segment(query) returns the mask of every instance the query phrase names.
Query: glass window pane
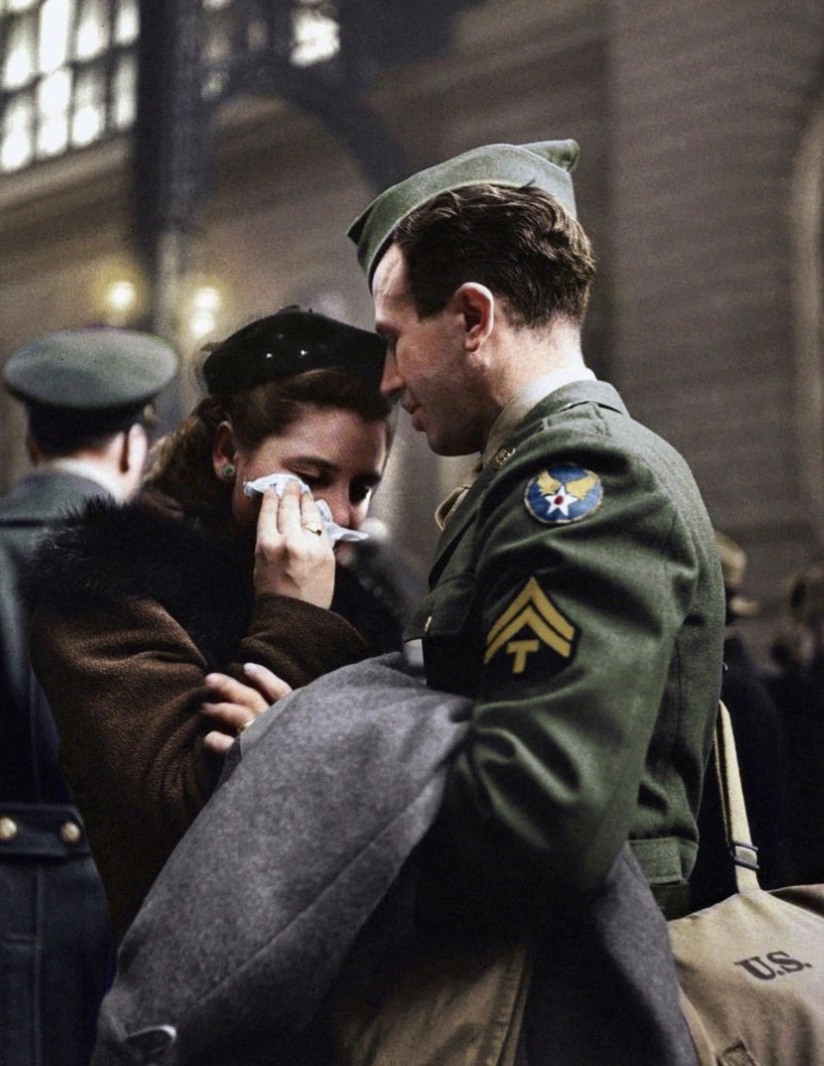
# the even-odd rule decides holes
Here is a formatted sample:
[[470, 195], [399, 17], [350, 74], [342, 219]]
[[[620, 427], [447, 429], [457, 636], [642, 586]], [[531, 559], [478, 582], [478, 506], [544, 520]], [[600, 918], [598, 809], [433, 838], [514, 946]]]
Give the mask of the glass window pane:
[[0, 146], [0, 165], [5, 171], [15, 170], [27, 164], [32, 159], [34, 147], [32, 130], [34, 114], [32, 99], [26, 94], [10, 101], [7, 106], [3, 126], [2, 146]]
[[103, 0], [83, 0], [77, 31], [75, 46], [75, 57], [79, 59], [90, 59], [102, 53], [109, 44], [109, 31], [108, 4]]
[[225, 71], [208, 71], [203, 84], [202, 92], [205, 99], [214, 99], [221, 95], [226, 89], [228, 81], [228, 77]]
[[66, 67], [43, 79], [37, 87], [37, 99], [39, 118], [37, 145], [39, 154], [52, 155], [64, 151], [68, 143], [68, 115], [71, 96], [71, 72]]
[[206, 61], [212, 63], [228, 58], [231, 51], [231, 43], [228, 20], [224, 19], [212, 19], [207, 28], [207, 40], [205, 53]]
[[261, 19], [253, 19], [248, 23], [246, 34], [247, 46], [250, 51], [257, 51], [265, 49], [268, 44], [268, 28], [266, 22]]
[[70, 0], [47, 0], [40, 9], [39, 28], [39, 69], [45, 73], [54, 71], [65, 63], [68, 53], [68, 44], [70, 21], [73, 6]]
[[102, 70], [90, 69], [78, 73], [74, 98], [74, 110], [71, 126], [71, 138], [73, 145], [80, 147], [91, 143], [103, 134], [105, 126], [105, 82]]
[[115, 38], [117, 43], [122, 45], [131, 44], [137, 39], [139, 32], [139, 13], [137, 0], [120, 0], [117, 11], [117, 18], [115, 30]]
[[219, 10], [228, 7], [234, 0], [204, 0], [204, 7], [208, 10]]
[[36, 0], [8, 0], [8, 7], [9, 11], [14, 12], [24, 11], [29, 9], [34, 6]]
[[31, 16], [15, 19], [9, 26], [5, 59], [3, 66], [3, 86], [9, 89], [24, 85], [34, 73], [35, 59], [36, 24]]
[[297, 66], [306, 66], [331, 59], [339, 50], [339, 27], [335, 20], [306, 5], [303, 9], [298, 8], [293, 14], [293, 40], [292, 63]]
[[125, 129], [134, 123], [136, 112], [137, 66], [135, 56], [130, 54], [122, 57], [118, 64], [113, 83], [113, 122], [118, 129]]

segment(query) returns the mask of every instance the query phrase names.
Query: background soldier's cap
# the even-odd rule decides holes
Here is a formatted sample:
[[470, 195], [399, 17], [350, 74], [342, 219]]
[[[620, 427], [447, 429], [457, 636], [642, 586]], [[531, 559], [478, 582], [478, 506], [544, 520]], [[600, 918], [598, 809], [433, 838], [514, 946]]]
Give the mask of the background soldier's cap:
[[211, 350], [202, 366], [202, 375], [209, 393], [225, 395], [252, 388], [264, 382], [317, 369], [337, 369], [351, 373], [377, 389], [381, 379], [386, 352], [386, 342], [375, 333], [348, 325], [318, 313], [287, 307], [270, 316], [256, 321], [242, 328]]
[[17, 350], [4, 365], [4, 378], [8, 391], [25, 403], [89, 412], [132, 406], [137, 410], [158, 394], [172, 380], [177, 368], [177, 358], [169, 344], [154, 335], [106, 327], [59, 331], [37, 339]]
[[414, 175], [385, 191], [373, 201], [349, 228], [348, 235], [357, 246], [358, 261], [370, 281], [379, 259], [391, 239], [395, 227], [407, 215], [438, 194], [472, 184], [493, 183], [518, 187], [531, 184], [553, 196], [575, 218], [576, 212], [573, 184], [569, 173], [577, 163], [580, 149], [574, 140], [540, 142], [521, 146], [498, 144], [479, 147]]

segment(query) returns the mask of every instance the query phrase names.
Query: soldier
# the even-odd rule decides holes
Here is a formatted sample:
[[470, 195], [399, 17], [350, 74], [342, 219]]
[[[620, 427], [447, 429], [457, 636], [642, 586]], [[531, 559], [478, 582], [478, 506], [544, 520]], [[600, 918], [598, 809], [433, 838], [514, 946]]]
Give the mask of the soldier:
[[5, 385], [26, 407], [28, 418], [27, 446], [34, 470], [0, 500], [0, 697], [0, 885], [4, 902], [0, 915], [0, 1001], [3, 1005], [2, 1061], [9, 1066], [81, 1066], [88, 1062], [94, 1042], [98, 1006], [113, 972], [113, 950], [106, 903], [77, 810], [71, 804], [58, 766], [58, 740], [48, 704], [30, 668], [19, 586], [23, 569], [48, 527], [94, 498], [127, 499], [138, 487], [148, 446], [147, 406], [173, 377], [177, 358], [163, 341], [146, 334], [101, 328], [58, 332], [31, 342], [11, 356], [4, 369]]
[[[628, 842], [667, 917], [686, 913], [688, 881], [697, 851], [696, 818], [721, 681], [724, 595], [712, 528], [687, 464], [670, 446], [631, 418], [617, 392], [585, 367], [579, 336], [595, 268], [588, 239], [577, 220], [570, 171], [579, 156], [575, 141], [481, 147], [414, 176], [378, 196], [349, 230], [373, 293], [377, 329], [389, 342], [382, 390], [397, 397], [439, 455], [481, 454], [473, 477], [440, 510], [442, 530], [427, 594], [406, 635], [422, 640], [428, 684], [475, 699], [470, 733], [450, 771], [443, 805], [430, 841], [427, 914], [441, 932], [476, 937], [517, 934], [532, 944], [536, 961], [520, 1054], [524, 1061], [663, 1062], [644, 1040], [640, 1014], [628, 1012], [617, 1027], [591, 1024], [634, 998], [592, 972], [580, 971], [588, 988], [576, 999], [556, 980], [563, 937], [572, 959], [592, 921], [578, 908], [599, 895]], [[620, 980], [644, 984], [645, 955], [630, 945], [631, 965]], [[564, 913], [571, 934], [556, 921]]]

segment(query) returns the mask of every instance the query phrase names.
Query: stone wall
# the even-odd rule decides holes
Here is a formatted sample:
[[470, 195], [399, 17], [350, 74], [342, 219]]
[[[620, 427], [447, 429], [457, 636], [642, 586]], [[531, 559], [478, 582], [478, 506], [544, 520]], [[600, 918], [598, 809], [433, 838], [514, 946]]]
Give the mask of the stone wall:
[[[750, 587], [767, 603], [767, 615], [753, 635], [762, 648], [767, 641], [782, 577], [807, 560], [821, 538], [820, 499], [810, 498], [810, 484], [821, 481], [820, 442], [823, 428], [797, 407], [799, 366], [791, 287], [794, 270], [791, 187], [804, 132], [820, 90], [824, 45], [824, 8], [815, 1], [789, 3], [701, 0], [697, 3], [645, 5], [616, 0], [611, 5], [609, 86], [613, 178], [611, 203], [614, 311], [613, 372], [635, 415], [669, 438], [689, 459], [716, 523], [747, 548], [751, 558]], [[810, 477], [809, 462], [818, 448], [817, 471]], [[813, 357], [821, 375], [821, 347]]]

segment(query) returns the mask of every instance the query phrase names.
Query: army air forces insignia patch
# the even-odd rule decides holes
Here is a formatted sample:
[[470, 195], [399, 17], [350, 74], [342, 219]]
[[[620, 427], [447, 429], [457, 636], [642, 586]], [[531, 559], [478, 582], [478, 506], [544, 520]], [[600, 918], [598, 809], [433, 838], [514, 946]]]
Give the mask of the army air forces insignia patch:
[[527, 510], [536, 520], [548, 525], [568, 524], [579, 520], [594, 512], [601, 504], [603, 497], [603, 486], [597, 474], [578, 466], [570, 464], [559, 464], [548, 467], [528, 483], [524, 497]]
[[521, 591], [493, 624], [486, 637], [485, 666], [499, 657], [497, 661], [509, 664], [508, 674], [522, 675], [531, 667], [543, 662], [549, 674], [555, 673], [572, 659], [578, 631], [541, 588], [536, 578], [531, 577]]

